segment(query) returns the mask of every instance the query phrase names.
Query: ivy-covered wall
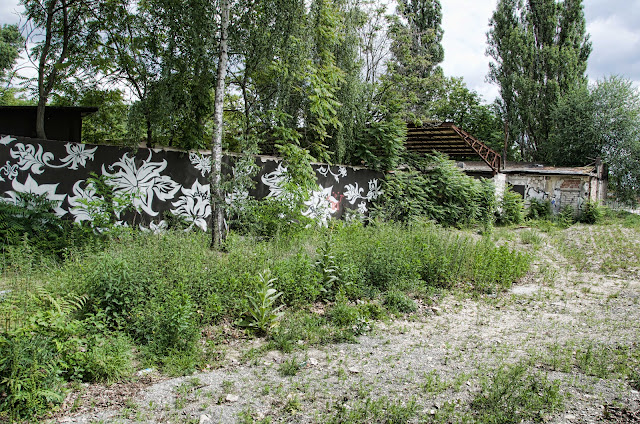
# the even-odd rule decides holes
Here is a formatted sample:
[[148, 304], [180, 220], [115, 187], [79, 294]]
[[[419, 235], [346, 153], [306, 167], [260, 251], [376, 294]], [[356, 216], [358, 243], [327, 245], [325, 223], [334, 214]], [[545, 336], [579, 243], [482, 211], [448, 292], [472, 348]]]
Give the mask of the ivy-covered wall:
[[[112, 146], [83, 144], [0, 135], [0, 201], [16, 202], [18, 192], [44, 194], [55, 203], [55, 213], [78, 222], [90, 219], [85, 200], [93, 200], [97, 194], [86, 182], [91, 173], [107, 176], [116, 194], [134, 195], [134, 204], [139, 212], [136, 223], [143, 228], [154, 230], [163, 228], [163, 215], [167, 211], [183, 217], [193, 225], [205, 230], [211, 210], [209, 204], [209, 180], [210, 156], [205, 152], [190, 152], [144, 148], [136, 151]], [[383, 174], [364, 168], [318, 164], [313, 166], [317, 177], [318, 187], [307, 202], [304, 214], [324, 224], [329, 218], [340, 218], [348, 208], [365, 214], [369, 211], [370, 202], [381, 194], [380, 184]], [[258, 198], [283, 196], [281, 184], [285, 170], [281, 161], [275, 158], [257, 156], [255, 160], [260, 169], [255, 179], [257, 185], [247, 193], [234, 193], [235, 196], [251, 195]], [[232, 157], [226, 155], [224, 159], [232, 173], [236, 172], [230, 164], [234, 162]]]

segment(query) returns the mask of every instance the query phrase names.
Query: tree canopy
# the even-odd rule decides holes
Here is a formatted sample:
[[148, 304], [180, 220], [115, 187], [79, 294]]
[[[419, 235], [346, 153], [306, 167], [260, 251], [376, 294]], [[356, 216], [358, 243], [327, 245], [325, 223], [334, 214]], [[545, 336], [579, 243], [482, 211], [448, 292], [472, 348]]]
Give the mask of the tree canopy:
[[628, 80], [615, 75], [601, 80], [588, 87], [577, 87], [561, 99], [552, 111], [552, 120], [554, 124], [548, 146], [546, 159], [551, 163], [557, 165], [588, 165], [600, 157], [609, 168], [611, 187], [619, 200], [635, 202], [640, 191], [640, 91]]
[[586, 83], [585, 71], [591, 47], [584, 17], [582, 0], [500, 0], [490, 22], [490, 29], [487, 35], [488, 41], [487, 54], [494, 60], [490, 65], [488, 79], [499, 86], [502, 118], [506, 125], [510, 142], [516, 146], [515, 158], [527, 160], [541, 160], [544, 156], [543, 150], [549, 139], [551, 130], [551, 112], [560, 98], [571, 90]]

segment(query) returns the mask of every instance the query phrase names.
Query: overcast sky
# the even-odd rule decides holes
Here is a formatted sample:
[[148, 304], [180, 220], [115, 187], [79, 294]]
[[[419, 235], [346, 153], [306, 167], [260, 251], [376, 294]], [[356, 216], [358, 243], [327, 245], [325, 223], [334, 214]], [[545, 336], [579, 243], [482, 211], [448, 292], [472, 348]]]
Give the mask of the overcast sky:
[[[587, 25], [587, 31], [590, 35], [594, 47], [589, 59], [587, 73], [591, 82], [609, 75], [620, 75], [634, 81], [636, 86], [640, 86], [640, 0], [584, 0]], [[485, 82], [489, 60], [485, 55], [488, 23], [498, 0], [441, 0], [443, 11], [443, 18], [445, 59], [442, 65], [447, 76], [462, 76], [470, 88], [480, 93], [486, 102], [491, 102], [498, 94], [497, 88]], [[0, 0], [0, 23], [16, 23], [19, 19], [16, 13], [18, 9], [18, 0]]]
[[[634, 81], [636, 86], [640, 86], [640, 0], [584, 0], [587, 28], [593, 47], [588, 63], [587, 73], [590, 80], [594, 81], [610, 75], [620, 75]], [[470, 88], [480, 93], [486, 102], [490, 102], [499, 94], [496, 87], [485, 82], [489, 60], [485, 55], [488, 24], [498, 0], [441, 0], [443, 11], [443, 19], [445, 60], [442, 66], [447, 76], [462, 76]]]

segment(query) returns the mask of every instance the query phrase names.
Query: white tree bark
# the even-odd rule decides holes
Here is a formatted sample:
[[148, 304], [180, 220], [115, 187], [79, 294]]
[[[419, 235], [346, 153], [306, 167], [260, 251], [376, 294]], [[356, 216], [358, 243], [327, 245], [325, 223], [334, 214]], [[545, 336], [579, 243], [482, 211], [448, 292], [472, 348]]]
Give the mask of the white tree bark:
[[225, 237], [224, 218], [224, 199], [221, 185], [222, 173], [222, 146], [223, 124], [223, 110], [226, 72], [228, 58], [227, 41], [227, 34], [229, 22], [229, 15], [230, 9], [229, 0], [221, 0], [221, 24], [217, 81], [214, 103], [214, 133], [212, 141], [211, 183], [210, 187], [211, 199], [211, 210], [212, 246], [216, 248], [220, 247]]

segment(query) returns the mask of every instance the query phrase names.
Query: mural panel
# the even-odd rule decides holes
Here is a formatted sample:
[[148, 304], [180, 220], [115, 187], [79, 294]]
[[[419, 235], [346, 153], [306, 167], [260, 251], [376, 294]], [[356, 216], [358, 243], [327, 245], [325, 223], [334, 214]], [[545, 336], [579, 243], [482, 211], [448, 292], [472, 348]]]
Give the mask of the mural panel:
[[[174, 151], [146, 148], [135, 151], [112, 146], [94, 145], [6, 136], [0, 136], [0, 201], [17, 202], [17, 193], [26, 192], [45, 196], [55, 203], [55, 212], [60, 216], [80, 222], [92, 219], [86, 205], [97, 198], [96, 190], [87, 181], [91, 173], [106, 176], [116, 195], [132, 197], [139, 216], [136, 221], [142, 228], [157, 231], [167, 227], [162, 218], [167, 211], [184, 218], [194, 226], [206, 231], [211, 211], [209, 201], [209, 173], [212, 160], [207, 153]], [[306, 203], [305, 215], [325, 225], [329, 219], [342, 217], [347, 209], [366, 214], [372, 201], [382, 193], [380, 185], [383, 174], [363, 168], [314, 164], [318, 185]], [[235, 192], [228, 195], [227, 202], [251, 195], [257, 198], [272, 197], [277, 199], [287, 194], [281, 189], [286, 170], [281, 160], [256, 156], [256, 162], [260, 169], [255, 177], [256, 187], [247, 193]], [[223, 160], [234, 177], [243, 170], [233, 168], [234, 156], [225, 156]], [[120, 211], [115, 211], [121, 225], [127, 225]]]

